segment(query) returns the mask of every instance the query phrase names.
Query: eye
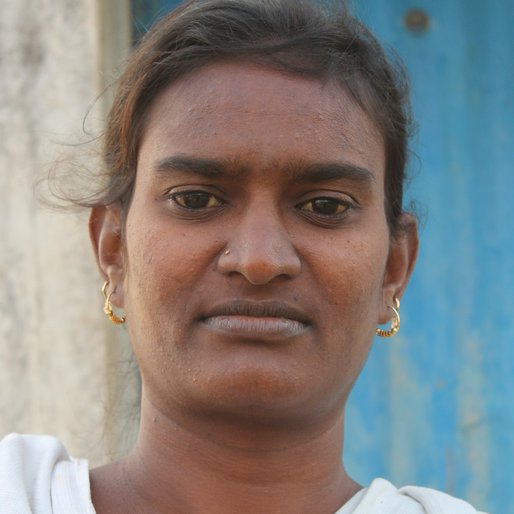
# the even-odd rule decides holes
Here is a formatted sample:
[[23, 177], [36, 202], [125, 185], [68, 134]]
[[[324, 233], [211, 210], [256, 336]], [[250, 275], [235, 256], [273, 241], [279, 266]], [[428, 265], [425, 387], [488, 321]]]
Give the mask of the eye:
[[340, 215], [347, 211], [350, 207], [350, 203], [339, 199], [328, 197], [320, 197], [308, 201], [298, 206], [304, 212], [312, 213], [323, 216], [335, 216]]
[[220, 206], [224, 203], [215, 196], [209, 193], [202, 191], [187, 191], [183, 192], [179, 192], [171, 194], [170, 197], [176, 204], [183, 208], [191, 210], [199, 210], [212, 208]]

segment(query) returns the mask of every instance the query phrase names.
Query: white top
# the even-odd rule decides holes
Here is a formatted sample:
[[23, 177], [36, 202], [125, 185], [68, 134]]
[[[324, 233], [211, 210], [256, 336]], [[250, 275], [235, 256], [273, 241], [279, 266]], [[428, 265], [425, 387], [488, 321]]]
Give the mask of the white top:
[[[87, 461], [70, 457], [59, 440], [50, 436], [38, 436], [11, 434], [0, 441], [0, 514], [96, 514], [91, 501], [88, 465]], [[409, 486], [397, 489], [388, 481], [378, 478], [373, 481], [368, 488], [362, 490], [334, 514], [481, 514], [468, 504], [441, 492], [426, 488]]]

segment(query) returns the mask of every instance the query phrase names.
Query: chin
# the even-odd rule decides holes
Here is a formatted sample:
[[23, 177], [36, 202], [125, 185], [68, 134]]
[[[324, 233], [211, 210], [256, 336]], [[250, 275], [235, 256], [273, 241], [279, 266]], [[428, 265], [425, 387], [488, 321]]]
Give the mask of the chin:
[[270, 369], [262, 366], [241, 368], [236, 371], [212, 372], [190, 382], [189, 391], [182, 391], [189, 397], [184, 399], [183, 404], [197, 406], [194, 410], [202, 416], [232, 420], [240, 422], [246, 420], [254, 425], [258, 424], [267, 425], [271, 424], [284, 425], [311, 423], [316, 418], [325, 414], [328, 409], [327, 391], [317, 391], [311, 377], [306, 377], [287, 369], [274, 367]]

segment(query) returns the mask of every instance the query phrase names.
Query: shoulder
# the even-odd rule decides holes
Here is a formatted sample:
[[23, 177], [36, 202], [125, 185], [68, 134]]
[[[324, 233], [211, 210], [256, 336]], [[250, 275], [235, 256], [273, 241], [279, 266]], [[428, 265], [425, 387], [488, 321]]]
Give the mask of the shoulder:
[[89, 484], [88, 479], [87, 462], [73, 459], [68, 454], [62, 443], [56, 437], [10, 434], [0, 441], [0, 513], [7, 514], [33, 513], [38, 514], [54, 514], [60, 511], [60, 505], [66, 508], [77, 502], [77, 496], [84, 496], [79, 502], [88, 507], [73, 512], [87, 513], [95, 511], [88, 509]]
[[423, 487], [407, 486], [398, 489], [386, 480], [379, 478], [372, 481], [371, 485], [359, 493], [336, 514], [466, 514], [486, 514], [479, 512], [469, 504], [440, 491]]
[[410, 486], [406, 486], [399, 489], [398, 493], [413, 499], [423, 506], [424, 510], [429, 514], [486, 514], [478, 511], [468, 503], [462, 500], [440, 491], [424, 487]]

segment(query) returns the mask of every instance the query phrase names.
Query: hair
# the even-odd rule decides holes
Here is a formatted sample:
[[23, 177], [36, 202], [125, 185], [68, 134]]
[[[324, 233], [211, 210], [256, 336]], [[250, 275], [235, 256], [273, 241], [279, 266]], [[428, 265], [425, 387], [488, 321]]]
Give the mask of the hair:
[[366, 27], [352, 16], [344, 4], [335, 9], [319, 6], [308, 0], [189, 0], [154, 25], [136, 48], [119, 80], [113, 104], [109, 114], [103, 141], [103, 157], [107, 182], [94, 196], [77, 203], [90, 207], [118, 203], [126, 213], [134, 190], [138, 153], [149, 107], [162, 90], [200, 67], [219, 61], [237, 61], [253, 63], [303, 77], [335, 82], [361, 107], [380, 131], [385, 145], [385, 213], [391, 232], [397, 232], [403, 208], [403, 195], [410, 129], [410, 108], [406, 75], [398, 56], [388, 56], [377, 40]]

